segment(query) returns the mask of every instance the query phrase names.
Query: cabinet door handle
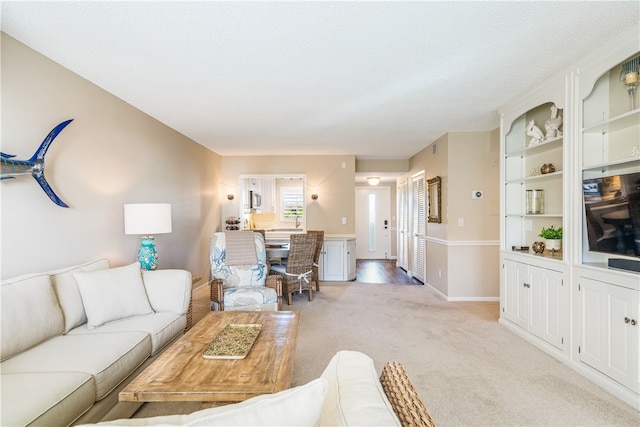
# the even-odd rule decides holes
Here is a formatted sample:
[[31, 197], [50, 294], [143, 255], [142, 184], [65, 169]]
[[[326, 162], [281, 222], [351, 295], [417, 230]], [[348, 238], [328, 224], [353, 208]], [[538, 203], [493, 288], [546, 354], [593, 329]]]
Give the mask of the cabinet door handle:
[[523, 283], [523, 286], [526, 288], [530, 288], [530, 284], [526, 283]]
[[627, 317], [625, 317], [624, 320], [624, 322], [628, 324], [629, 322], [630, 324], [631, 319]]
[[638, 323], [636, 321], [635, 319], [631, 319], [631, 325], [634, 326]]

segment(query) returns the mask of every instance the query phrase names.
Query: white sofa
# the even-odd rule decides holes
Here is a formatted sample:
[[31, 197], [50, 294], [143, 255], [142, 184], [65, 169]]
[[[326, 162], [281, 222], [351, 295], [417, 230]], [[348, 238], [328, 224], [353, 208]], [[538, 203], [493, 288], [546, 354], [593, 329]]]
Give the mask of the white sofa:
[[0, 287], [1, 315], [1, 344], [0, 361], [1, 403], [0, 426], [40, 425], [59, 426], [108, 420], [131, 416], [139, 407], [140, 403], [118, 403], [118, 392], [132, 379], [165, 347], [185, 331], [191, 298], [191, 273], [183, 270], [140, 271], [138, 263], [110, 269], [108, 260], [102, 259], [82, 265], [46, 273], [28, 275], [3, 281]]
[[187, 415], [173, 415], [145, 418], [122, 419], [99, 424], [114, 426], [169, 426], [173, 425], [194, 426], [377, 426], [416, 426], [435, 427], [434, 422], [409, 380], [403, 367], [395, 362], [386, 363], [379, 380], [372, 358], [358, 351], [340, 351], [332, 359], [320, 377], [304, 385], [277, 393], [259, 396], [242, 402], [198, 411]]

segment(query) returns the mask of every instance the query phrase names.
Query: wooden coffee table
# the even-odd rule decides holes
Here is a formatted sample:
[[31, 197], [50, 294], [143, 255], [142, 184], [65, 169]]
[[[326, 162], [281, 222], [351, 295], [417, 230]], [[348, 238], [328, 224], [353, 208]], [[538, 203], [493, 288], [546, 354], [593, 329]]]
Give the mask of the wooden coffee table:
[[[142, 402], [181, 401], [216, 402], [239, 402], [258, 395], [278, 392], [290, 388], [299, 324], [299, 313], [283, 311], [277, 312], [230, 312], [210, 312], [160, 355], [130, 383], [119, 394], [119, 401]], [[243, 324], [263, 324], [262, 329], [246, 358], [237, 360], [219, 359], [207, 359], [202, 356], [202, 351], [220, 332], [227, 325], [232, 323]]]

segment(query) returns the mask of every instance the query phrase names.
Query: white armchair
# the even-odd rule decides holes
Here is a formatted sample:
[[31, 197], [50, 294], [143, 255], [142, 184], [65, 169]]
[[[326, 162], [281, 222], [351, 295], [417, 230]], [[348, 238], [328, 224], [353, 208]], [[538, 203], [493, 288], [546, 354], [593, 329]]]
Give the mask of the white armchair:
[[[225, 310], [264, 311], [274, 311], [282, 309], [282, 280], [277, 276], [269, 276], [264, 238], [261, 233], [244, 231], [233, 231], [231, 232], [217, 232], [212, 235], [210, 250], [211, 274], [211, 295], [212, 309]], [[246, 261], [242, 264], [236, 265], [229, 265], [228, 259], [227, 237], [228, 233], [252, 233], [254, 237], [255, 251], [255, 262]]]

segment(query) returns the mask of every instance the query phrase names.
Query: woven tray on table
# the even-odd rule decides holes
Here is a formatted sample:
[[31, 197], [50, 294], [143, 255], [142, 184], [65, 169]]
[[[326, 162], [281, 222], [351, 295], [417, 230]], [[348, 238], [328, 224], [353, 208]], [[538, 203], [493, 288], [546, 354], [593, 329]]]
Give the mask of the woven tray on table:
[[397, 362], [388, 362], [383, 369], [380, 379], [383, 389], [401, 423], [405, 427], [409, 426], [432, 427], [436, 426], [423, 402], [418, 395], [403, 366]]

